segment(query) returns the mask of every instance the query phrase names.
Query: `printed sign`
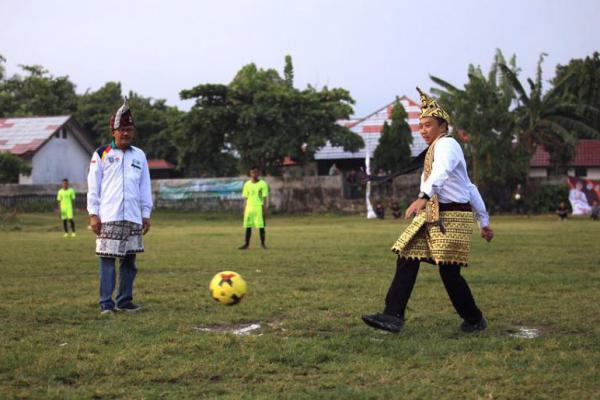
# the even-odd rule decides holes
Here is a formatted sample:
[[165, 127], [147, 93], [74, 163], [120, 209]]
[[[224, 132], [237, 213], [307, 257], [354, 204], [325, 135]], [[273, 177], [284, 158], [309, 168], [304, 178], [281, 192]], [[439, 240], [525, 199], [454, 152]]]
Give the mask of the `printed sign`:
[[212, 179], [209, 178], [205, 179], [188, 179], [165, 181], [161, 181], [159, 185], [158, 198], [166, 200], [176, 200], [206, 198], [235, 199], [242, 199], [242, 191], [244, 180], [239, 178], [226, 178]]
[[592, 213], [592, 208], [600, 202], [600, 182], [582, 178], [574, 177], [568, 177], [567, 182], [569, 189], [569, 199], [573, 211], [573, 215], [588, 215]]

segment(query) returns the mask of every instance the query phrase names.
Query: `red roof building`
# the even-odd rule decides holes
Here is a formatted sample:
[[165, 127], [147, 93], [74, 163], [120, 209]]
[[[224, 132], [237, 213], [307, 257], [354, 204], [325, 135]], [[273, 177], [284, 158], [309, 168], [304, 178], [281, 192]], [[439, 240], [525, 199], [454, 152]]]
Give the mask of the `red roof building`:
[[152, 179], [169, 179], [173, 178], [177, 176], [176, 166], [170, 162], [166, 160], [162, 159], [149, 159], [148, 162], [148, 166], [150, 173]]
[[[580, 139], [577, 145], [574, 158], [569, 163], [567, 172], [569, 176], [575, 176], [590, 179], [600, 179], [600, 140]], [[532, 177], [546, 177], [549, 175], [548, 171], [551, 165], [550, 160], [550, 156], [542, 146], [538, 146], [533, 156], [530, 161], [530, 171], [529, 175]]]
[[[362, 137], [366, 146], [358, 151], [353, 153], [344, 151], [343, 147], [335, 147], [328, 144], [320, 149], [315, 154], [315, 159], [319, 166], [319, 174], [326, 174], [333, 161], [339, 168], [354, 168], [363, 164], [367, 150], [371, 159], [378, 145], [382, 130], [385, 122], [391, 125], [391, 114], [395, 100], [370, 114], [362, 118], [338, 121], [338, 124], [345, 126]], [[399, 99], [407, 114], [407, 123], [409, 124], [413, 138], [413, 142], [411, 148], [411, 153], [413, 157], [422, 152], [428, 146], [419, 133], [419, 126], [420, 105], [408, 97], [404, 96]]]

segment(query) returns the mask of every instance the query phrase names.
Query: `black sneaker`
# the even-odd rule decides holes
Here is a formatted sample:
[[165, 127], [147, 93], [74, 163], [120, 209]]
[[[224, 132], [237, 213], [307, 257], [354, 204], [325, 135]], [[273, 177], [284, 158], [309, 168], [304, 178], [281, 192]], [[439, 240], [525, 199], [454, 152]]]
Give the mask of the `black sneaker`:
[[129, 302], [122, 305], [115, 307], [116, 310], [121, 311], [135, 312], [141, 309], [141, 307], [130, 302]]
[[240, 246], [238, 249], [239, 250], [244, 250], [248, 249], [249, 246], [245, 244], [245, 245]]
[[401, 331], [403, 327], [404, 323], [404, 319], [395, 316], [379, 313], [380, 314], [366, 315], [362, 315], [362, 320], [368, 325], [376, 329], [378, 329], [396, 333]]
[[480, 321], [474, 324], [472, 324], [467, 321], [463, 321], [463, 322], [460, 327], [461, 331], [468, 333], [471, 333], [485, 330], [487, 327], [487, 322], [486, 320], [483, 316]]

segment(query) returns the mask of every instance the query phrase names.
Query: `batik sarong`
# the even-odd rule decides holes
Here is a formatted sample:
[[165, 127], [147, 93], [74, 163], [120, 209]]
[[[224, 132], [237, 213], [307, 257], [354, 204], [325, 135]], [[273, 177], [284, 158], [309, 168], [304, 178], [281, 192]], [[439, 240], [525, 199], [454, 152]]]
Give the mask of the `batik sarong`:
[[97, 236], [96, 243], [96, 254], [105, 257], [124, 257], [128, 254], [143, 252], [143, 229], [142, 225], [128, 221], [113, 221], [111, 222], [102, 223], [100, 235]]

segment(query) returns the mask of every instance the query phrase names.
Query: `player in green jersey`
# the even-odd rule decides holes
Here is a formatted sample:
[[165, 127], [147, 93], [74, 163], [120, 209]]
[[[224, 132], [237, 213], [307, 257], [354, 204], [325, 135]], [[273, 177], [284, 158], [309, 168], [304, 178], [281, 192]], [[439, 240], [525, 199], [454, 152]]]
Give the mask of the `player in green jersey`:
[[57, 196], [57, 200], [59, 204], [60, 209], [60, 213], [61, 219], [63, 223], [64, 232], [64, 237], [69, 237], [67, 222], [69, 222], [71, 227], [71, 238], [76, 236], [75, 230], [75, 226], [73, 218], [73, 203], [76, 197], [75, 191], [71, 188], [69, 188], [69, 181], [65, 178], [62, 182], [62, 188], [58, 191]]
[[263, 180], [259, 178], [259, 167], [253, 166], [250, 170], [250, 180], [246, 181], [243, 187], [243, 196], [246, 200], [243, 224], [245, 231], [245, 244], [238, 248], [242, 250], [248, 249], [252, 232], [252, 228], [259, 228], [261, 245], [266, 250], [265, 237], [265, 217], [268, 216], [268, 195], [269, 189], [267, 183]]

